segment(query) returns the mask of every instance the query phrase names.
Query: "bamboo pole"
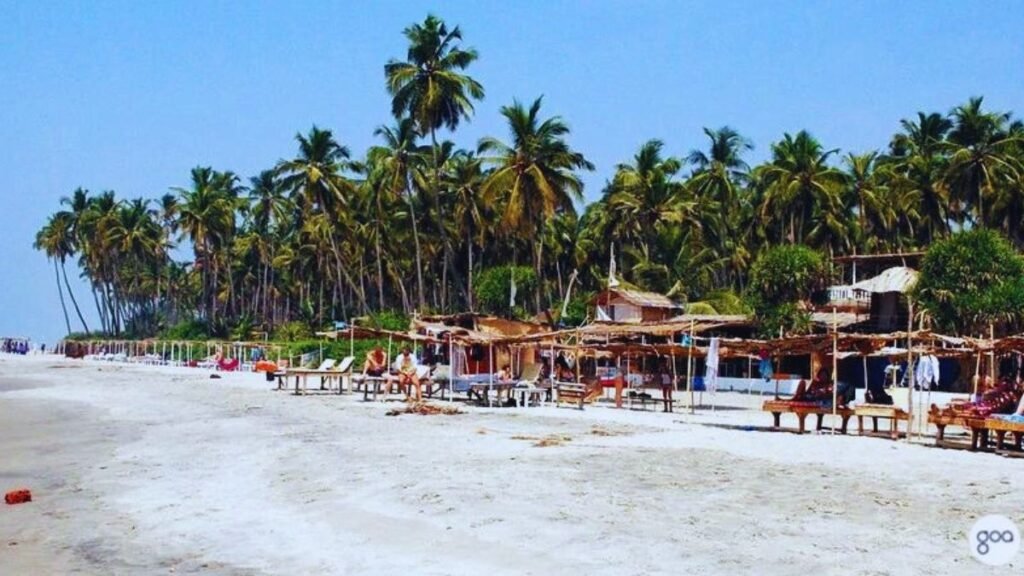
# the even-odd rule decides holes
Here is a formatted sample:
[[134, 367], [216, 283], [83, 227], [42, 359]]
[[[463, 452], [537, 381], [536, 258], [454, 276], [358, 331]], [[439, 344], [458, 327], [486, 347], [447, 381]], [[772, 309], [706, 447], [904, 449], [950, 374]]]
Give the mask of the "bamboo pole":
[[836, 308], [833, 307], [833, 335], [832, 358], [832, 414], [833, 418], [831, 430], [831, 434], [835, 435], [835, 421], [838, 414], [838, 408], [837, 404], [838, 398], [838, 322]]
[[[915, 414], [913, 407], [913, 390], [914, 386], [913, 369], [913, 350], [912, 346], [913, 332], [913, 305], [912, 301], [908, 301], [908, 316], [907, 355], [907, 372], [906, 376], [908, 381], [908, 406], [909, 416], [908, 421], [907, 440], [908, 444], [912, 439], [912, 431]], [[898, 421], [894, 425], [898, 430]]]
[[693, 382], [692, 367], [693, 346], [694, 344], [693, 336], [695, 321], [691, 319], [689, 340], [688, 347], [687, 370], [687, 385], [689, 394], [690, 406], [690, 410], [691, 414], [695, 414], [695, 399]]

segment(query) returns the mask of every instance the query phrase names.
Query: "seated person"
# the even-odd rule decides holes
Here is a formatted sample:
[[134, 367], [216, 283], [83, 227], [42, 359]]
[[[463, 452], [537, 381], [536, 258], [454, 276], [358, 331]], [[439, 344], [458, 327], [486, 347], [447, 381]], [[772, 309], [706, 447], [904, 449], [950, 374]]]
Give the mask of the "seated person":
[[418, 364], [415, 356], [413, 356], [409, 347], [404, 347], [397, 360], [398, 366], [398, 383], [400, 388], [405, 391], [406, 399], [411, 399], [411, 392], [413, 387], [415, 387], [416, 393], [416, 400], [421, 400], [421, 384], [417, 375]]
[[381, 377], [387, 370], [385, 353], [380, 346], [375, 346], [367, 355], [366, 359], [363, 366], [363, 376]]
[[513, 376], [509, 365], [505, 363], [501, 368], [495, 375], [495, 380], [500, 383], [507, 383], [513, 381]]
[[894, 402], [892, 397], [885, 390], [884, 385], [880, 382], [869, 384], [867, 391], [865, 393], [865, 401], [870, 404], [887, 405], [893, 405]]
[[[831, 406], [833, 393], [832, 383], [827, 370], [823, 368], [818, 371], [817, 375], [808, 387], [803, 379], [792, 397], [792, 401], [811, 402], [819, 403], [825, 406]], [[855, 389], [847, 383], [841, 382], [836, 392], [836, 396], [839, 407], [844, 407], [854, 399]]]

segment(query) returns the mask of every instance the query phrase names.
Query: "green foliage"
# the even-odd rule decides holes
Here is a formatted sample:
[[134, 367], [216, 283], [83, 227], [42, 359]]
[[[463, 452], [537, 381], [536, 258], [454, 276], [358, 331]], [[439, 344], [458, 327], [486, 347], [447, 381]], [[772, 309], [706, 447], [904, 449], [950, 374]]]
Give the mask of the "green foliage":
[[282, 324], [275, 329], [273, 335], [274, 340], [292, 342], [311, 339], [313, 335], [307, 324], [300, 321], [293, 321]]
[[685, 310], [687, 314], [735, 315], [749, 315], [753, 311], [748, 303], [738, 294], [732, 290], [724, 289], [710, 292], [703, 300], [688, 303]]
[[207, 323], [201, 320], [194, 319], [192, 320], [185, 320], [166, 330], [161, 336], [162, 339], [169, 340], [204, 340], [210, 338], [210, 332]]
[[813, 292], [822, 286], [828, 277], [828, 269], [825, 261], [821, 254], [804, 245], [786, 245], [770, 248], [761, 253], [751, 268], [749, 290], [761, 301], [771, 304], [808, 300]]
[[[510, 285], [513, 273], [517, 289], [516, 298], [517, 303], [522, 303], [537, 286], [537, 278], [535, 272], [530, 267], [522, 266], [500, 266], [486, 269], [480, 272], [474, 280], [474, 293], [479, 309], [484, 312], [502, 316], [509, 316], [509, 307]], [[513, 315], [521, 315], [522, 311], [513, 311]]]
[[587, 294], [580, 294], [570, 299], [569, 304], [566, 309], [566, 315], [558, 320], [565, 326], [581, 326], [587, 319], [590, 306], [589, 302], [593, 294], [585, 293]]
[[761, 307], [755, 311], [755, 318], [757, 322], [759, 335], [767, 338], [778, 337], [780, 329], [786, 334], [803, 334], [811, 331], [811, 314], [798, 303], [782, 303]]
[[777, 336], [780, 328], [787, 333], [804, 333], [810, 329], [810, 315], [807, 311], [807, 304], [815, 290], [821, 287], [829, 276], [829, 269], [822, 255], [803, 245], [788, 245], [771, 248], [761, 253], [751, 268], [747, 298], [762, 336]]
[[372, 313], [367, 318], [368, 322], [366, 325], [373, 328], [394, 331], [405, 331], [409, 329], [409, 317], [400, 311], [396, 310], [383, 310], [383, 311]]
[[976, 229], [956, 234], [945, 240], [935, 242], [929, 249], [921, 265], [920, 276], [911, 296], [929, 313], [937, 329], [962, 334], [985, 333], [989, 323], [1000, 323], [1015, 326], [1019, 324], [1024, 306], [1024, 261], [1004, 236], [992, 230]]

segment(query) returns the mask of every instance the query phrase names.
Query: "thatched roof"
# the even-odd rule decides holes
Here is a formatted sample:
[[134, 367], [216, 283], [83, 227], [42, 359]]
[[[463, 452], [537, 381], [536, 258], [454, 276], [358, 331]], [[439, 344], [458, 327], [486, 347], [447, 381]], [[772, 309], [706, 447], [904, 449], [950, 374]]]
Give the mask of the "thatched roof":
[[919, 273], [915, 270], [907, 267], [899, 266], [887, 269], [877, 276], [852, 284], [850, 289], [872, 293], [907, 293], [912, 289], [917, 280]]
[[611, 288], [599, 293], [592, 298], [591, 303], [600, 305], [608, 303], [612, 298], [617, 297], [622, 299], [637, 307], [646, 308], [671, 309], [675, 310], [682, 309], [681, 305], [675, 302], [666, 296], [658, 293], [618, 288]]

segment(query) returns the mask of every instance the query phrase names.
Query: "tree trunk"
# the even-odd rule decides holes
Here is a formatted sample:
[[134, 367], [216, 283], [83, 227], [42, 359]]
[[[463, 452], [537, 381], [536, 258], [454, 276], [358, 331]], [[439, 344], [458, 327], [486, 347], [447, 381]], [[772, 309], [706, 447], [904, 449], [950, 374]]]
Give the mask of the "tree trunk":
[[414, 241], [416, 266], [418, 303], [418, 308], [422, 310], [426, 308], [426, 304], [422, 272], [422, 251], [418, 231], [418, 227], [414, 204], [412, 187], [409, 183], [408, 178], [406, 178], [406, 187], [408, 191], [407, 199], [409, 204]]
[[535, 312], [539, 314], [542, 310], [541, 304], [542, 300], [542, 296], [543, 282], [541, 268], [542, 270], [542, 242], [540, 238], [540, 234], [539, 231], [535, 241], [534, 258], [535, 271], [537, 284], [535, 291]]
[[[464, 292], [462, 280], [454, 264], [450, 240], [444, 230], [444, 215], [440, 198], [440, 173], [441, 169], [437, 152], [437, 145], [435, 128], [431, 127], [431, 133], [432, 151], [434, 163], [434, 200], [437, 216], [438, 232], [442, 240], [442, 245], [444, 252], [444, 265], [448, 270], [452, 281], [460, 292]], [[466, 294], [462, 293], [463, 301], [466, 301]]]
[[383, 278], [383, 267], [381, 251], [381, 244], [380, 240], [381, 232], [379, 220], [381, 214], [378, 199], [378, 223], [375, 238], [377, 276], [378, 292], [378, 306], [380, 310], [384, 310], [386, 305], [384, 297]]
[[467, 238], [467, 261], [468, 265], [467, 270], [467, 303], [469, 311], [474, 311], [473, 292], [473, 275], [474, 271], [473, 266], [473, 258], [472, 237], [470, 233]]
[[55, 257], [53, 260], [54, 266], [55, 278], [58, 289], [59, 298], [65, 321], [67, 330], [66, 334], [71, 334], [71, 329], [69, 317], [61, 285], [61, 281], [58, 266], [57, 260]]
[[64, 282], [78, 317], [82, 324], [86, 334], [89, 335], [90, 331], [74, 295], [72, 291], [67, 277], [65, 264], [63, 260], [61, 262], [61, 266]]

